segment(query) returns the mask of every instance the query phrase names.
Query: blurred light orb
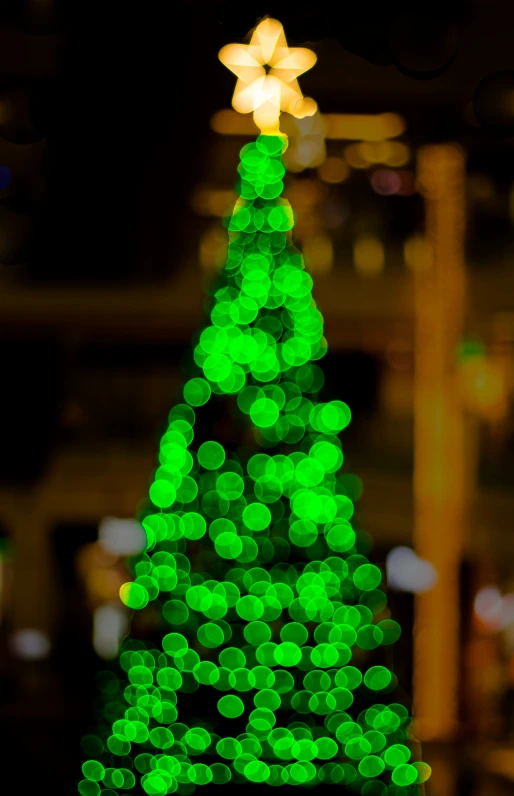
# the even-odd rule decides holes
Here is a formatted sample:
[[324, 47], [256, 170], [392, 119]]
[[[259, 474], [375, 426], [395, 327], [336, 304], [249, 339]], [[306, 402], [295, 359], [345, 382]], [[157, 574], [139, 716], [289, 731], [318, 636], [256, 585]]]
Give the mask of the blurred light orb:
[[402, 185], [402, 180], [397, 172], [387, 169], [378, 169], [371, 175], [371, 184], [375, 192], [381, 195], [392, 195], [400, 192]]
[[490, 630], [498, 630], [502, 627], [503, 613], [503, 602], [501, 594], [499, 590], [496, 586], [489, 586], [481, 589], [477, 592], [474, 602], [474, 608], [475, 614], [482, 623]]
[[10, 645], [14, 655], [23, 660], [43, 660], [47, 658], [50, 652], [51, 646], [50, 638], [45, 632], [38, 629], [30, 628], [25, 628], [17, 631], [11, 636]]
[[434, 566], [429, 562], [419, 558], [413, 550], [404, 546], [392, 548], [387, 557], [386, 564], [388, 581], [390, 587], [399, 591], [404, 591], [416, 593], [424, 593], [433, 588], [437, 582], [438, 577]]
[[99, 542], [104, 549], [113, 554], [124, 556], [135, 555], [143, 551], [146, 545], [146, 536], [141, 526], [136, 520], [130, 519], [121, 519], [113, 517], [104, 517], [99, 524]]
[[336, 157], [327, 157], [324, 163], [321, 164], [318, 168], [318, 175], [324, 182], [336, 184], [345, 181], [349, 175], [349, 168], [346, 162], [342, 158]]

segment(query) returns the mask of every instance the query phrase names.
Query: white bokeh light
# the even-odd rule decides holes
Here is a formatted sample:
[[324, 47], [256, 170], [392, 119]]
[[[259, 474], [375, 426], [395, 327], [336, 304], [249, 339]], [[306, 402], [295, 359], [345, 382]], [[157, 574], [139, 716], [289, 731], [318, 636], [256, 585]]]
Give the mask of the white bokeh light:
[[391, 549], [387, 557], [386, 562], [388, 582], [390, 587], [399, 591], [404, 591], [416, 593], [422, 593], [428, 591], [435, 586], [438, 577], [434, 566], [428, 561], [419, 558], [413, 550], [407, 547], [402, 546]]
[[146, 537], [144, 531], [139, 523], [133, 519], [122, 519], [114, 517], [104, 517], [99, 524], [99, 541], [102, 547], [109, 552], [116, 555], [123, 556], [135, 555], [141, 552], [145, 548], [146, 542]]
[[14, 632], [10, 639], [10, 645], [14, 655], [23, 660], [43, 660], [47, 658], [51, 649], [51, 644], [49, 636], [43, 631], [33, 628], [26, 628]]

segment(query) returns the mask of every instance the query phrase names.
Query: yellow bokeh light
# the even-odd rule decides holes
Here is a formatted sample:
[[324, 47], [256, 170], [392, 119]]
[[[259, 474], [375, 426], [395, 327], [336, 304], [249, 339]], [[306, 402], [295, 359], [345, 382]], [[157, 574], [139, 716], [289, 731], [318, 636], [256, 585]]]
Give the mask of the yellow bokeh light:
[[207, 271], [216, 271], [221, 269], [226, 261], [227, 251], [227, 239], [226, 230], [217, 223], [205, 230], [201, 236], [199, 243], [199, 259], [202, 270]]
[[383, 243], [377, 236], [369, 234], [359, 236], [355, 241], [353, 249], [355, 269], [361, 274], [366, 275], [375, 275], [379, 273], [383, 270], [385, 262], [385, 256]]
[[[286, 111], [299, 118], [314, 114], [318, 108], [313, 99], [303, 97], [297, 80], [298, 76], [314, 66], [316, 59], [315, 53], [307, 48], [288, 48], [282, 24], [278, 21], [267, 17], [254, 29], [249, 45], [229, 44], [222, 48], [219, 54], [220, 61], [235, 74], [238, 79], [232, 101], [234, 109], [240, 113], [253, 113], [254, 122], [262, 132], [278, 132], [280, 111]], [[265, 66], [271, 67], [267, 73]]]
[[326, 135], [327, 139], [366, 141], [381, 141], [385, 139], [394, 138], [404, 133], [406, 128], [405, 120], [397, 114], [391, 113], [373, 114], [325, 114], [324, 118], [326, 125]]
[[361, 144], [350, 144], [344, 148], [344, 158], [348, 165], [355, 169], [366, 169], [371, 165], [369, 160], [363, 155], [361, 148]]
[[191, 207], [198, 215], [207, 216], [223, 217], [231, 212], [237, 197], [234, 191], [230, 190], [216, 189], [205, 187], [199, 187], [193, 194], [191, 201]]
[[317, 274], [326, 273], [333, 267], [333, 245], [329, 236], [324, 233], [321, 233], [308, 238], [303, 241], [303, 251], [306, 263], [310, 271]]
[[486, 357], [471, 357], [463, 362], [460, 367], [460, 374], [462, 395], [467, 407], [487, 419], [494, 420], [502, 419], [508, 411], [508, 404], [505, 374], [499, 364]]
[[404, 260], [406, 265], [414, 271], [417, 271], [429, 268], [432, 262], [433, 255], [430, 242], [425, 236], [419, 235], [414, 235], [406, 240], [404, 244]]
[[324, 182], [331, 183], [340, 183], [347, 179], [349, 172], [348, 164], [341, 158], [335, 157], [329, 157], [318, 167], [318, 175]]

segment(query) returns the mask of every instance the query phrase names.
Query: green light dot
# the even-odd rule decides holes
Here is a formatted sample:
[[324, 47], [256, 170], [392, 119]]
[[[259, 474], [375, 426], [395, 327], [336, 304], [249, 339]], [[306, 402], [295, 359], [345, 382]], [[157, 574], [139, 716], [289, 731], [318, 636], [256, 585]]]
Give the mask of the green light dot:
[[229, 531], [225, 531], [218, 535], [215, 540], [215, 548], [218, 555], [225, 559], [234, 559], [239, 556], [243, 549], [243, 545], [240, 537], [236, 534]]
[[275, 661], [280, 665], [289, 667], [291, 666], [295, 666], [300, 662], [302, 655], [300, 648], [296, 643], [289, 641], [285, 641], [278, 645], [275, 650]]
[[309, 634], [307, 628], [303, 625], [297, 622], [289, 622], [280, 629], [280, 639], [285, 642], [292, 642], [297, 645], [300, 646], [306, 642]]
[[379, 567], [369, 564], [363, 564], [355, 570], [353, 577], [353, 581], [357, 588], [370, 591], [378, 587], [382, 579], [382, 573]]
[[82, 771], [85, 777], [89, 780], [96, 781], [100, 781], [103, 779], [105, 771], [104, 767], [99, 761], [93, 760], [87, 760], [82, 766]]
[[162, 479], [156, 481], [150, 486], [149, 495], [151, 500], [158, 508], [167, 508], [171, 506], [175, 500], [176, 494], [176, 489], [169, 481]]
[[405, 764], [401, 764], [394, 769], [391, 776], [392, 780], [396, 785], [403, 786], [408, 786], [416, 782], [418, 778], [418, 772], [414, 765]]
[[140, 609], [146, 606], [149, 600], [148, 593], [144, 587], [136, 583], [124, 583], [119, 592], [121, 601], [128, 607], [134, 609]]
[[207, 623], [198, 628], [197, 634], [198, 640], [204, 647], [213, 648], [220, 646], [224, 641], [224, 636], [223, 632], [219, 626], [212, 623]]
[[201, 378], [193, 378], [184, 385], [184, 398], [187, 402], [189, 404], [196, 407], [204, 405], [209, 400], [211, 393], [211, 389], [207, 381]]
[[271, 513], [267, 506], [260, 503], [251, 503], [243, 510], [243, 520], [246, 526], [253, 530], [263, 530], [268, 527], [271, 521]]
[[369, 778], [378, 777], [383, 771], [385, 767], [384, 761], [379, 757], [375, 755], [370, 755], [363, 758], [358, 765], [358, 770], [364, 777]]
[[231, 718], [236, 718], [240, 716], [244, 713], [244, 703], [240, 698], [234, 695], [227, 695], [218, 700], [218, 710], [224, 717]]
[[269, 625], [261, 621], [253, 621], [246, 625], [244, 629], [244, 637], [250, 644], [256, 647], [263, 643], [270, 640], [272, 633]]
[[407, 764], [411, 756], [411, 752], [409, 748], [402, 744], [395, 744], [389, 747], [385, 752], [383, 756], [385, 761], [388, 766], [395, 768], [402, 765]]
[[223, 447], [218, 442], [212, 441], [208, 441], [201, 445], [198, 450], [198, 460], [205, 469], [212, 470], [218, 469], [222, 465], [225, 460], [225, 452]]
[[386, 688], [390, 683], [392, 678], [392, 674], [386, 667], [380, 666], [373, 666], [364, 674], [364, 682], [367, 687], [373, 690], [380, 690]]

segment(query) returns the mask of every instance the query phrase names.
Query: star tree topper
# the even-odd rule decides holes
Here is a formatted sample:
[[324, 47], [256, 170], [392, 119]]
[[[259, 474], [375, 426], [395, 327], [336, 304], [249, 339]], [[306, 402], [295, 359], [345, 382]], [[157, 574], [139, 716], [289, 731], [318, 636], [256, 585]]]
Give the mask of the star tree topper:
[[[285, 111], [298, 118], [314, 115], [318, 107], [313, 99], [304, 97], [296, 78], [314, 66], [317, 59], [315, 53], [307, 48], [288, 48], [282, 24], [275, 19], [267, 18], [260, 22], [254, 30], [249, 44], [229, 44], [222, 48], [219, 54], [220, 61], [238, 77], [232, 101], [234, 109], [241, 113], [253, 113], [255, 122], [262, 132], [270, 133], [279, 131], [279, 117], [281, 111]], [[265, 67], [269, 67], [268, 73]]]

